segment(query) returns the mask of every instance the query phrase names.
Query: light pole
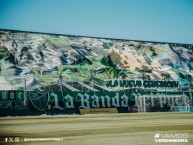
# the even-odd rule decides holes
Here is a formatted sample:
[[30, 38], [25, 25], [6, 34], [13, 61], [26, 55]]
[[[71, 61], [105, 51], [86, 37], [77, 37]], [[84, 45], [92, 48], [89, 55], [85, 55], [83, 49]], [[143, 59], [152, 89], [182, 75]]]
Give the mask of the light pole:
[[94, 78], [92, 70], [90, 70], [90, 80], [93, 91], [94, 93]]
[[59, 77], [60, 81], [60, 89], [62, 93], [62, 97], [63, 96], [63, 92], [62, 81], [62, 72]]
[[27, 89], [26, 78], [24, 78], [24, 104], [26, 109], [26, 105], [28, 104], [27, 101]]
[[[162, 80], [165, 80], [165, 76], [166, 75], [162, 74]], [[165, 89], [165, 94], [167, 94], [166, 90], [166, 86]]]

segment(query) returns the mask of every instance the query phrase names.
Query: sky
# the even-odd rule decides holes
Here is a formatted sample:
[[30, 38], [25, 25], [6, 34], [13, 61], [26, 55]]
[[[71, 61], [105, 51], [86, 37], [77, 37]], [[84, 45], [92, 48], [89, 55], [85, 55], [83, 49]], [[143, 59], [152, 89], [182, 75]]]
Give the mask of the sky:
[[113, 38], [133, 40], [155, 41], [162, 42], [182, 43], [193, 44], [193, 0], [0, 0], [0, 29], [7, 29], [27, 31], [64, 34], [86, 36], [98, 37]]

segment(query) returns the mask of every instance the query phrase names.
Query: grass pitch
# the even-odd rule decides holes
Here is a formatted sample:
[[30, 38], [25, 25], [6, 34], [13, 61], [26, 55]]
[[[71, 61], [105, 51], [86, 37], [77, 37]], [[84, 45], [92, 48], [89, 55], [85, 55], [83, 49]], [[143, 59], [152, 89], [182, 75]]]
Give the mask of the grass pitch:
[[[168, 144], [177, 145], [193, 145], [193, 113], [173, 113], [169, 112], [167, 113], [140, 113], [118, 114], [75, 115], [48, 116], [16, 117], [12, 117], [0, 118], [0, 130], [1, 144], [6, 145], [16, 145], [14, 144], [23, 145], [55, 145], [53, 144], [60, 145], [158, 145], [156, 144], [165, 145], [170, 145]], [[164, 134], [187, 133], [188, 135], [188, 142], [184, 143], [156, 143], [154, 139], [156, 133]], [[58, 138], [63, 141], [24, 141], [30, 138]], [[14, 141], [19, 138], [19, 143]], [[7, 143], [5, 140], [7, 137]]]

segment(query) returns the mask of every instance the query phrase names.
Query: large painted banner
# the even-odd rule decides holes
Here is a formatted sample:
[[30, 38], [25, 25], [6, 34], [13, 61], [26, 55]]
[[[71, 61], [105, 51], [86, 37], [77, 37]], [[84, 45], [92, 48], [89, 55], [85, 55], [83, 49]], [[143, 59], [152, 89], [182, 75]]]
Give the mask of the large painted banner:
[[128, 112], [128, 106], [134, 107], [135, 103], [135, 98], [138, 96], [134, 96], [137, 94], [126, 93], [122, 92], [63, 92], [63, 96], [61, 92], [50, 92], [46, 93], [42, 92], [28, 92], [29, 107], [31, 111], [37, 111], [42, 112], [46, 110], [49, 104], [51, 105], [53, 110], [61, 112], [65, 112], [67, 110], [75, 111], [75, 112], [80, 110], [78, 109], [95, 108], [115, 108], [126, 109]]
[[[37, 33], [6, 30], [0, 30], [0, 90], [10, 90], [8, 89], [32, 91], [22, 95], [20, 94], [24, 91], [1, 92], [0, 109], [13, 108], [22, 108], [22, 104], [31, 113], [37, 114], [38, 112], [43, 113], [50, 103], [53, 111], [64, 114], [68, 111], [73, 111], [70, 113], [78, 113], [79, 108], [118, 108], [118, 112], [128, 110], [131, 112], [139, 108], [141, 101], [136, 99], [151, 91], [154, 95], [158, 93], [169, 95], [169, 92], [190, 92], [193, 88], [193, 44], [168, 43], [160, 42], [138, 41], [128, 40], [75, 36], [52, 34]], [[20, 96], [26, 96], [24, 101], [24, 97], [20, 100]], [[184, 99], [177, 99], [178, 103]]]
[[122, 109], [123, 112], [140, 112], [141, 108], [143, 110], [145, 104], [145, 108], [149, 108], [150, 109], [146, 111], [173, 111], [169, 109], [171, 109], [176, 107], [177, 106], [186, 106], [189, 97], [189, 93], [174, 92], [166, 93], [168, 94], [157, 92], [63, 92], [63, 94], [60, 92], [46, 92], [48, 93], [40, 92], [28, 92], [29, 107], [32, 112], [43, 112], [47, 110], [49, 104], [50, 105], [52, 106], [52, 110], [65, 113], [65, 111], [70, 110], [73, 112], [79, 113], [79, 109], [100, 108], [117, 108], [119, 113]]
[[20, 90], [14, 91], [16, 90], [12, 90], [8, 91], [0, 91], [0, 109], [10, 109], [21, 108], [25, 108], [24, 103], [24, 91], [18, 91]]
[[102, 92], [37, 92], [31, 91], [27, 92], [26, 100], [24, 91], [16, 91], [12, 90], [10, 91], [0, 91], [0, 116], [14, 115], [15, 116], [19, 114], [22, 115], [39, 115], [47, 113], [50, 107], [51, 114], [74, 114], [72, 113], [80, 114], [80, 109], [107, 108], [117, 108], [118, 113], [127, 112], [139, 112], [143, 111], [147, 112], [158, 111], [187, 111], [187, 102], [190, 97], [192, 102], [192, 93], [188, 92], [183, 93], [181, 92], [164, 92], [166, 93], [160, 92], [126, 92], [121, 91], [113, 92], [106, 92], [108, 91]]
[[[22, 89], [26, 87], [30, 90], [48, 91], [50, 92], [63, 90], [64, 91], [92, 91], [92, 87], [94, 87], [96, 91], [112, 91], [117, 90], [113, 87], [107, 87], [109, 86], [113, 86], [114, 83], [104, 84], [105, 80], [121, 79], [130, 80], [141, 79], [146, 80], [144, 85], [146, 90], [153, 88], [158, 91], [164, 91], [163, 87], [167, 87], [169, 91], [189, 91], [193, 86], [193, 45], [189, 44], [168, 43], [125, 40], [98, 38], [75, 36], [47, 34], [20, 32], [16, 31], [0, 30], [0, 69], [2, 76], [0, 79], [0, 84], [3, 79], [4, 81], [15, 89]], [[167, 80], [173, 81], [169, 86], [156, 81]], [[125, 88], [133, 84], [129, 82], [123, 82]], [[140, 82], [136, 85], [136, 89], [140, 88]], [[2, 88], [7, 89], [5, 85], [0, 85]], [[152, 85], [152, 81], [157, 84]], [[179, 87], [175, 88], [177, 84]]]

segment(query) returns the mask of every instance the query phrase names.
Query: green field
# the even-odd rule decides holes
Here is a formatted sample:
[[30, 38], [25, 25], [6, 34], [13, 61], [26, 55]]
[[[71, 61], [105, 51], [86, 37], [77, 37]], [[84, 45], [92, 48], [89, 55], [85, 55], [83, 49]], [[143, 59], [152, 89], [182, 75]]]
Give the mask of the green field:
[[[0, 118], [0, 128], [1, 144], [5, 145], [11, 144], [26, 145], [51, 145], [55, 144], [64, 145], [152, 145], [157, 144], [162, 145], [166, 144], [179, 145], [183, 144], [186, 145], [193, 145], [193, 113], [174, 113], [168, 112], [166, 113], [141, 113], [119, 114], [107, 114], [85, 115], [70, 115], [48, 116], [24, 117], [12, 117]], [[167, 134], [184, 133], [188, 134], [188, 142], [184, 143], [156, 143], [154, 139], [155, 133], [163, 134]], [[24, 142], [24, 138], [45, 138], [62, 138], [62, 141], [34, 141]], [[20, 143], [5, 143], [5, 137], [13, 137], [14, 140], [16, 136], [20, 138]]]

